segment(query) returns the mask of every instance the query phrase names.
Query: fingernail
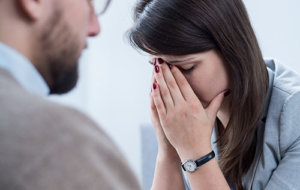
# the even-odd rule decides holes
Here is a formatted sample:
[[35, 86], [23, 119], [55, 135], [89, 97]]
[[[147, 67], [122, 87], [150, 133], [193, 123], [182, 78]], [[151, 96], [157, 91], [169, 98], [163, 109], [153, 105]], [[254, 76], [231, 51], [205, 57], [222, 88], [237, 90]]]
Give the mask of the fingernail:
[[164, 62], [165, 61], [161, 58], [158, 58], [157, 60], [159, 64], [163, 64]]
[[226, 97], [231, 94], [231, 91], [229, 90], [224, 93], [224, 97]]
[[153, 88], [155, 91], [157, 87], [156, 83], [153, 83]]
[[159, 68], [156, 64], [155, 66], [155, 72], [158, 73], [159, 73]]

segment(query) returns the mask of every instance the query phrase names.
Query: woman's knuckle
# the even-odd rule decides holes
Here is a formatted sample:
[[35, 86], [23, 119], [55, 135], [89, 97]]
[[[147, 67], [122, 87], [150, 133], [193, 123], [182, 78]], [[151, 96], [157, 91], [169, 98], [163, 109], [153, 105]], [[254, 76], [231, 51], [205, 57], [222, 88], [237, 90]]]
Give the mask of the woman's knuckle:
[[158, 102], [156, 106], [158, 110], [161, 110], [162, 109], [162, 105], [159, 101], [159, 104]]
[[166, 90], [162, 90], [161, 93], [163, 97], [167, 97], [168, 95], [168, 91]]
[[189, 106], [190, 110], [193, 112], [198, 112], [199, 110], [199, 106], [194, 103], [191, 103]]
[[186, 86], [186, 81], [183, 79], [179, 79], [178, 82], [180, 85], [180, 86], [185, 88]]
[[151, 110], [154, 111], [156, 110], [156, 106], [153, 104], [151, 104]]
[[181, 106], [180, 105], [177, 109], [177, 113], [182, 116], [186, 115], [186, 111], [185, 107]]
[[177, 84], [176, 85], [175, 81], [171, 81], [169, 82], [169, 86], [171, 89], [175, 89]]

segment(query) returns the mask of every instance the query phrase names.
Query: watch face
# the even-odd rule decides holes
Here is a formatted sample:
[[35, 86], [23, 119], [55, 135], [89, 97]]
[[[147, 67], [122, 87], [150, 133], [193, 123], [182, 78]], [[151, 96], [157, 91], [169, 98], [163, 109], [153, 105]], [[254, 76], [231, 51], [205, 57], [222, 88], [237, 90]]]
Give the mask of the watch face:
[[184, 163], [185, 170], [189, 172], [194, 172], [197, 168], [196, 163], [192, 160], [188, 160], [188, 161]]

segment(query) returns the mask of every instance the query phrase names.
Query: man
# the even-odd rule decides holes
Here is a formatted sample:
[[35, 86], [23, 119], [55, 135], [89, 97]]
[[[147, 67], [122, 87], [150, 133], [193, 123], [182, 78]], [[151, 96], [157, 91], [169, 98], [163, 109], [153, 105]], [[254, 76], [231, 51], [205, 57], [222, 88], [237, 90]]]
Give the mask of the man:
[[118, 149], [96, 124], [84, 115], [72, 109], [50, 102], [44, 97], [48, 94], [61, 94], [69, 91], [75, 86], [77, 79], [77, 62], [83, 49], [86, 48], [86, 37], [92, 37], [99, 34], [100, 28], [97, 18], [97, 13], [103, 13], [109, 4], [108, 0], [42, 0], [0, 0], [0, 190], [7, 190], [108, 190], [112, 189], [127, 190], [134, 190], [140, 188], [134, 175], [127, 165]]

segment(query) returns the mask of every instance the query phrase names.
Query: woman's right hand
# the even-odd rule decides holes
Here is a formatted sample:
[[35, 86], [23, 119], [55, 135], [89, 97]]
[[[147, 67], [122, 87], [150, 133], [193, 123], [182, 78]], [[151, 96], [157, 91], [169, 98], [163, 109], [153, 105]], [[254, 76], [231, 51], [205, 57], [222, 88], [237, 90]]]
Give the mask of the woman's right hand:
[[[180, 159], [175, 148], [171, 145], [164, 132], [159, 119], [157, 109], [154, 103], [153, 97], [151, 92], [150, 96], [151, 108], [151, 118], [155, 133], [156, 133], [156, 136], [158, 144], [158, 157], [164, 159], [162, 158], [166, 158], [176, 160], [180, 160]], [[152, 85], [154, 81], [155, 83], [154, 75], [153, 75], [152, 79], [151, 88], [152, 90]]]
[[[157, 155], [152, 188], [150, 189], [155, 190], [168, 189], [177, 190], [181, 190], [185, 189], [182, 174], [182, 170], [180, 164], [180, 159], [175, 148], [171, 145], [164, 132], [160, 121], [156, 106], [155, 107], [153, 96], [153, 90], [150, 94], [151, 110], [151, 118], [154, 129], [156, 134], [156, 138], [158, 143], [158, 153]], [[152, 86], [153, 82], [156, 82], [154, 78], [154, 72], [151, 83], [151, 89], [153, 88]]]

